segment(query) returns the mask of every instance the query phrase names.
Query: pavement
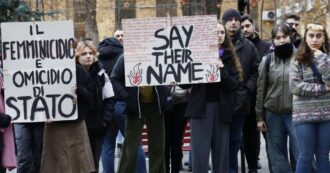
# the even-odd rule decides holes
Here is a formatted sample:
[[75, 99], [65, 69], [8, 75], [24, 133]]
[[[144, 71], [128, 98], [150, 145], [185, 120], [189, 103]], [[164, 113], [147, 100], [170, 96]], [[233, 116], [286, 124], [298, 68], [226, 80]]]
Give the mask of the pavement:
[[[268, 162], [266, 154], [265, 143], [263, 137], [261, 140], [261, 141], [260, 161], [258, 162], [261, 164], [262, 168], [258, 170], [258, 173], [269, 173], [268, 164]], [[183, 163], [189, 160], [188, 159], [189, 152], [186, 151], [182, 154], [184, 154]], [[192, 173], [188, 171], [188, 167], [187, 166], [183, 166], [183, 170], [179, 172], [182, 173]], [[239, 173], [242, 173], [240, 157], [240, 152], [239, 155]], [[11, 171], [7, 171], [7, 173], [16, 173], [16, 169], [15, 169]], [[101, 166], [100, 164], [100, 169], [99, 173], [103, 173], [102, 168], [102, 164]], [[119, 160], [117, 157], [116, 160], [116, 164], [117, 166]], [[246, 168], [246, 171], [244, 172], [248, 173], [248, 169]], [[245, 165], [247, 167], [247, 164], [246, 162]], [[148, 162], [148, 157], [147, 159], [147, 164]], [[99, 163], [101, 164], [101, 162]]]

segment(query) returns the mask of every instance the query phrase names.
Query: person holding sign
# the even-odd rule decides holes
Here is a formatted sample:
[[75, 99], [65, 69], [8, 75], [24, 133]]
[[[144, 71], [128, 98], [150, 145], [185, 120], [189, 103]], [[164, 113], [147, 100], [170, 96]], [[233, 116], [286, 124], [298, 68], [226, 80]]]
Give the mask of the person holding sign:
[[118, 171], [120, 173], [131, 173], [135, 172], [136, 168], [137, 151], [140, 144], [144, 121], [147, 125], [148, 134], [149, 166], [149, 173], [165, 173], [165, 158], [164, 153], [165, 147], [165, 143], [164, 111], [166, 111], [169, 105], [167, 98], [170, 93], [170, 88], [165, 86], [128, 87], [125, 87], [124, 55], [122, 55], [118, 60], [113, 70], [110, 78], [113, 85], [116, 96], [127, 103], [124, 111], [126, 115], [125, 130], [125, 136], [122, 156], [120, 160]]
[[89, 115], [90, 111], [89, 107], [91, 103], [90, 100], [93, 96], [90, 90], [91, 81], [90, 81], [88, 72], [83, 69], [80, 65], [76, 65], [77, 86], [73, 88], [77, 95], [78, 107], [78, 119], [73, 121], [51, 122], [46, 123], [44, 134], [44, 143], [42, 155], [42, 161], [40, 171], [42, 173], [90, 173], [95, 171], [94, 163], [86, 126], [84, 119]]
[[84, 41], [77, 44], [76, 62], [89, 72], [92, 82], [91, 88], [92, 90], [93, 98], [91, 98], [90, 107], [90, 112], [86, 119], [86, 124], [88, 131], [89, 138], [93, 155], [96, 172], [98, 172], [98, 166], [100, 158], [103, 140], [104, 139], [106, 124], [102, 117], [111, 117], [113, 110], [112, 101], [109, 99], [114, 95], [111, 83], [109, 78], [107, 74], [103, 68], [103, 64], [96, 60], [97, 51], [92, 41]]
[[218, 65], [221, 75], [221, 82], [190, 85], [180, 85], [181, 88], [191, 88], [191, 97], [187, 107], [186, 116], [190, 117], [192, 156], [192, 171], [198, 173], [207, 173], [209, 166], [209, 155], [211, 150], [213, 173], [225, 173], [229, 171], [229, 126], [234, 112], [233, 107], [234, 102], [233, 98], [236, 88], [238, 87], [243, 75], [241, 66], [235, 52], [229, 36], [226, 32], [224, 25], [220, 23], [217, 25], [219, 52], [219, 65]]

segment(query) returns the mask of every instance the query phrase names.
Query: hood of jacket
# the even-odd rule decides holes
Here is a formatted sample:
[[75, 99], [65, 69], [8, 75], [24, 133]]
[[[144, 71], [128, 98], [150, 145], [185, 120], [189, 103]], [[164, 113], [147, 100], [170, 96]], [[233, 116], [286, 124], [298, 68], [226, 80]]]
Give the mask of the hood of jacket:
[[99, 45], [98, 49], [99, 55], [98, 59], [111, 59], [116, 58], [121, 54], [123, 53], [123, 45], [115, 38], [107, 38], [100, 42]]

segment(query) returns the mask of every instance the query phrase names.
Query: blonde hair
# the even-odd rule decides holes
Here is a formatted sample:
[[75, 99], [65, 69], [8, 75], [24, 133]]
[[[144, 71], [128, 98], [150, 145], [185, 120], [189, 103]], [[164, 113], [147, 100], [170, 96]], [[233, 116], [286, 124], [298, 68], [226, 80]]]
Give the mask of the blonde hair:
[[79, 63], [79, 61], [78, 60], [81, 54], [86, 47], [87, 47], [92, 50], [94, 57], [95, 58], [94, 61], [96, 61], [97, 55], [97, 49], [93, 43], [93, 41], [86, 40], [88, 41], [82, 41], [78, 42], [76, 49], [76, 53], [75, 57], [76, 59], [76, 63], [80, 64]]

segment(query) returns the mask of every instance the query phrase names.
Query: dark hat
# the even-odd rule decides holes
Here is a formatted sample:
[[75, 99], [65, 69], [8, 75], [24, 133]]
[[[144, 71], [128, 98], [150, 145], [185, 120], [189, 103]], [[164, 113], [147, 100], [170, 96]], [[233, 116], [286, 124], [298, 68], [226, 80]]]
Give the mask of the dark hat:
[[236, 18], [240, 20], [241, 16], [237, 10], [230, 8], [231, 9], [226, 10], [223, 15], [222, 19], [225, 24], [230, 18]]

